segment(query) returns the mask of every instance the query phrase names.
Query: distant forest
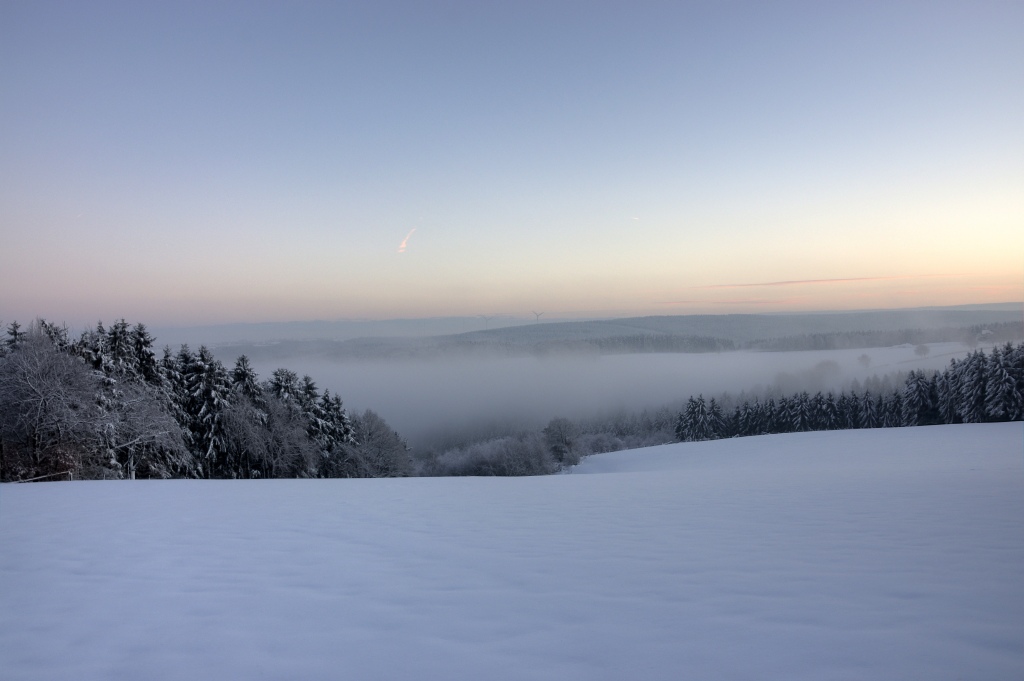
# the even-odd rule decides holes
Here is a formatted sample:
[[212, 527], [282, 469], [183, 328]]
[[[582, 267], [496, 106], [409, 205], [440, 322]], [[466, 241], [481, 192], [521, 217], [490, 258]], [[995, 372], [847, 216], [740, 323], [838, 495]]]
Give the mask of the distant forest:
[[[39, 319], [26, 330], [12, 322], [0, 344], [0, 482], [63, 479], [353, 477], [425, 475], [534, 475], [552, 473], [574, 464], [585, 455], [677, 441], [692, 441], [787, 432], [1023, 420], [1024, 409], [1024, 344], [995, 345], [987, 354], [978, 349], [939, 372], [914, 372], [872, 379], [836, 394], [830, 392], [703, 397], [690, 395], [679, 407], [579, 420], [553, 418], [543, 430], [497, 435], [411, 453], [404, 440], [374, 411], [349, 416], [339, 396], [318, 389], [312, 378], [281, 368], [262, 381], [243, 354], [229, 370], [204, 346], [195, 351], [183, 344], [175, 353], [167, 346], [159, 359], [146, 326], [119, 321], [106, 328], [102, 323], [72, 339], [66, 329]], [[1002, 328], [988, 326], [978, 332], [988, 342], [999, 338]]]
[[[983, 315], [937, 315], [921, 320], [933, 324], [922, 328], [902, 328], [890, 314], [822, 315], [770, 317], [763, 315], [730, 315], [725, 321], [690, 317], [641, 318], [634, 320], [535, 324], [441, 336], [394, 338], [360, 338], [345, 340], [306, 340], [218, 345], [217, 352], [236, 356], [242, 354], [263, 360], [300, 355], [325, 357], [334, 360], [416, 359], [475, 356], [553, 356], [574, 354], [701, 353], [708, 352], [838, 350], [949, 342], [970, 345], [1024, 341], [1024, 323], [1006, 312], [991, 312], [999, 321], [961, 325], [939, 324], [935, 322], [971, 320]], [[875, 322], [879, 327], [846, 328], [852, 321]]]
[[952, 360], [947, 370], [936, 372], [910, 371], [901, 388], [875, 394], [870, 390], [809, 395], [806, 391], [776, 399], [745, 401], [726, 414], [713, 398], [707, 403], [702, 396], [690, 397], [677, 420], [675, 435], [681, 441], [696, 441], [741, 436], [808, 431], [1014, 421], [1024, 419], [1024, 344], [994, 347], [988, 355], [978, 349], [961, 360]]
[[[893, 346], [907, 344], [916, 345], [941, 342], [958, 342], [973, 346], [981, 342], [1006, 342], [1024, 338], [1024, 322], [1002, 322], [997, 324], [931, 329], [906, 329], [879, 331], [844, 331], [812, 333], [743, 341], [717, 337], [674, 334], [639, 334], [577, 340], [561, 340], [541, 341], [530, 347], [534, 354], [558, 354], [580, 352], [589, 352], [601, 354], [722, 352], [741, 350], [790, 351], [855, 349]], [[505, 346], [507, 351], [513, 350], [513, 346]]]

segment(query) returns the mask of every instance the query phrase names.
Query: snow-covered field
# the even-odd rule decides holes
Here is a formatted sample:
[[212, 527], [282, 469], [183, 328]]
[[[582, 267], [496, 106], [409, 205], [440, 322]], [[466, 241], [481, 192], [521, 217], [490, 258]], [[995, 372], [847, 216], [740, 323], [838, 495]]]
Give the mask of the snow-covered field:
[[530, 479], [405, 479], [401, 480], [86, 482], [0, 486], [0, 677], [7, 679], [611, 679], [928, 679], [1023, 679], [1024, 675], [1024, 428], [1021, 423], [798, 434], [672, 445], [590, 457], [570, 474]]

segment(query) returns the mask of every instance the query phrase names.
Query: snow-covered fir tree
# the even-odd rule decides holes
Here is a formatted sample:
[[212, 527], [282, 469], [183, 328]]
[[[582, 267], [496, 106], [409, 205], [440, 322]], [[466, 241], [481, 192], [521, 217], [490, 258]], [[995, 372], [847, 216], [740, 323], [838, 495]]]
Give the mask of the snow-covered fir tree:
[[154, 339], [144, 324], [138, 322], [131, 331], [131, 342], [135, 368], [144, 381], [155, 385], [162, 384], [162, 378], [154, 350]]
[[1007, 344], [1004, 348], [995, 347], [989, 355], [986, 374], [986, 414], [988, 419], [994, 421], [1020, 420], [1022, 416], [1021, 410], [1024, 405], [1020, 387], [1021, 383], [1021, 375], [1024, 371], [1017, 357], [1020, 351]]
[[908, 375], [902, 394], [902, 425], [911, 426], [931, 425], [938, 422], [938, 408], [935, 382], [923, 372], [911, 371]]
[[980, 350], [971, 353], [960, 363], [957, 378], [959, 385], [958, 414], [964, 423], [978, 423], [985, 422], [987, 418], [986, 399], [987, 371], [987, 362], [984, 354]]
[[201, 346], [198, 353], [192, 357], [191, 363], [184, 371], [188, 399], [187, 408], [195, 453], [201, 464], [204, 477], [216, 477], [221, 460], [226, 449], [222, 424], [222, 414], [229, 404], [231, 386], [228, 374], [221, 362], [215, 358], [206, 346]]
[[243, 354], [237, 358], [231, 375], [232, 381], [232, 386], [234, 391], [243, 395], [251, 400], [255, 405], [259, 406], [263, 400], [263, 392], [259, 385], [259, 379], [257, 374], [251, 365], [249, 358]]

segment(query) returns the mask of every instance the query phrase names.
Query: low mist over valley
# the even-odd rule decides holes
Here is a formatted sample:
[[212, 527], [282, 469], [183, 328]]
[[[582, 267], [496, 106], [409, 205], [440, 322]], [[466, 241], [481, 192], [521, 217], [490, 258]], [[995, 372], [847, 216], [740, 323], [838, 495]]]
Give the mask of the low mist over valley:
[[[283, 340], [206, 345], [201, 328], [188, 331], [196, 346], [164, 344], [143, 325], [119, 321], [76, 332], [43, 319], [26, 326], [10, 323], [0, 356], [0, 478], [19, 480], [53, 477], [371, 477], [401, 475], [536, 475], [570, 467], [588, 454], [667, 443], [794, 431], [1018, 419], [1024, 392], [1021, 351], [1012, 345], [1024, 337], [1018, 304], [984, 307], [780, 315], [710, 315], [543, 322], [456, 334], [409, 336], [416, 326], [408, 321], [397, 324], [404, 336], [340, 340]], [[456, 321], [427, 320], [419, 329], [426, 333]]]
[[[513, 326], [437, 336], [428, 334], [442, 322], [428, 319], [420, 328], [427, 333], [415, 336], [412, 322], [402, 323], [402, 337], [374, 337], [345, 340], [299, 338], [213, 344], [213, 352], [226, 363], [245, 353], [262, 376], [281, 366], [313, 377], [319, 385], [341, 396], [351, 410], [374, 409], [388, 420], [416, 450], [442, 442], [468, 440], [538, 428], [557, 416], [577, 419], [679, 406], [690, 395], [731, 393], [782, 394], [846, 389], [855, 381], [918, 370], [935, 371], [975, 348], [1024, 339], [1021, 303], [990, 306], [784, 315], [703, 315], [558, 322], [530, 321]], [[194, 339], [205, 338], [202, 328], [190, 331]], [[276, 333], [289, 333], [289, 325], [277, 325]]]

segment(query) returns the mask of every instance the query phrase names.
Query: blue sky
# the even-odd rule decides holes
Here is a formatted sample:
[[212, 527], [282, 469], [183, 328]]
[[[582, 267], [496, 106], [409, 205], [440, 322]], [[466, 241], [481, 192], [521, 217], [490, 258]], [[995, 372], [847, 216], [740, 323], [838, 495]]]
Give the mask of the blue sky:
[[122, 317], [159, 324], [546, 312], [555, 317], [895, 307], [1024, 299], [1024, 3], [774, 3], [428, 2], [68, 3], [7, 1], [0, 4], [0, 319], [40, 317], [77, 324]]

